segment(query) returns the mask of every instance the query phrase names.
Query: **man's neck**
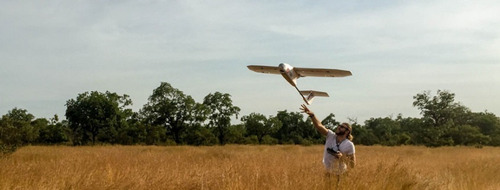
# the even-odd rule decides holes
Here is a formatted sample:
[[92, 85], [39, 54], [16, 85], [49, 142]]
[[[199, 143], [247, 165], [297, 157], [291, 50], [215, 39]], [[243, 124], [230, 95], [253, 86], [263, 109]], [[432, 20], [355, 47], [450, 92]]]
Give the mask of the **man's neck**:
[[346, 136], [344, 135], [341, 136], [337, 135], [336, 139], [337, 143], [339, 143], [346, 139]]

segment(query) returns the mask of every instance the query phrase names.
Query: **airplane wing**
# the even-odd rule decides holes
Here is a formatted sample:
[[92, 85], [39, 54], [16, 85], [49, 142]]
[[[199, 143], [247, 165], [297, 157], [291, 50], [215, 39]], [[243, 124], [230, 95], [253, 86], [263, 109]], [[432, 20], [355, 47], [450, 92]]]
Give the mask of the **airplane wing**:
[[299, 92], [303, 95], [307, 95], [314, 94], [314, 96], [329, 97], [329, 95], [325, 92], [316, 91], [310, 90], [304, 90]]
[[280, 71], [279, 67], [268, 66], [252, 65], [248, 65], [250, 66], [246, 66], [251, 70], [257, 72], [263, 73], [276, 74], [281, 74]]
[[299, 68], [295, 67], [294, 69], [296, 73], [297, 73], [302, 77], [308, 76], [323, 77], [341, 77], [350, 76], [353, 74], [349, 71], [345, 70], [331, 69], [311, 68]]
[[[325, 92], [316, 91], [310, 90], [306, 90], [302, 91], [299, 91], [301, 94], [304, 101], [309, 105], [311, 105], [315, 97], [320, 96], [325, 97], [329, 97], [329, 95]], [[305, 97], [306, 96], [308, 97]]]

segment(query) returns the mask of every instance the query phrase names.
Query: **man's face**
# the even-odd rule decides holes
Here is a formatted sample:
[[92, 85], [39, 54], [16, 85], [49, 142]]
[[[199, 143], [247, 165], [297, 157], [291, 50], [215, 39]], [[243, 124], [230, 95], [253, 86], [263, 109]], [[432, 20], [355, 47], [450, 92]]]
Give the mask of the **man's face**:
[[336, 129], [336, 135], [341, 136], [345, 134], [348, 130], [349, 129], [345, 126], [341, 124], [342, 125], [338, 125]]

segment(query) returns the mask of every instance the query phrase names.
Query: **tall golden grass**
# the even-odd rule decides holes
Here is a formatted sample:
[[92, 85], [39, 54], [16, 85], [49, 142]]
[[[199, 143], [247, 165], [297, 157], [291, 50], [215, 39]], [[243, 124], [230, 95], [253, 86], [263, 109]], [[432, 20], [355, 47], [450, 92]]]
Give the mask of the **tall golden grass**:
[[50, 146], [33, 146], [23, 147], [13, 154], [0, 159], [0, 189], [256, 189], [419, 189], [500, 189], [500, 148], [486, 147], [479, 149], [471, 147], [452, 147], [430, 148], [409, 146], [395, 147], [369, 146], [356, 146], [358, 165], [342, 177], [338, 188], [335, 176], [326, 176], [321, 162], [323, 146], [296, 146], [292, 145], [270, 146], [228, 145], [224, 146], [201, 147], [181, 146], [164, 147], [150, 146], [106, 146], [84, 147]]

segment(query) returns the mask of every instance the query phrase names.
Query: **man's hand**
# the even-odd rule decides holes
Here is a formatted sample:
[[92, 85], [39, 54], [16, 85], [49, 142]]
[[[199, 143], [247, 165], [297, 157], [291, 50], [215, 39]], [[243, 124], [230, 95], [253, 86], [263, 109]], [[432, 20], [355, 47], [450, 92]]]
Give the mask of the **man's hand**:
[[340, 159], [343, 155], [339, 150], [336, 155], [335, 153], [334, 156], [338, 159]]
[[321, 134], [325, 136], [328, 134], [328, 129], [324, 126], [321, 123], [318, 118], [314, 116], [314, 113], [310, 110], [303, 104], [302, 103], [300, 110], [308, 115], [311, 119], [313, 123], [313, 124], [320, 134]]
[[308, 109], [306, 105], [302, 104], [300, 110], [303, 110], [301, 111], [309, 115], [310, 116], [314, 115], [314, 113]]
[[328, 153], [337, 158], [337, 159], [341, 158], [343, 154], [339, 151], [337, 151], [332, 148], [327, 148], [326, 151], [327, 149], [327, 153]]

